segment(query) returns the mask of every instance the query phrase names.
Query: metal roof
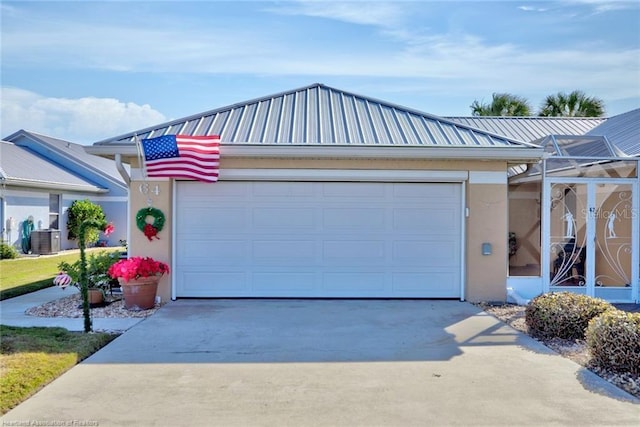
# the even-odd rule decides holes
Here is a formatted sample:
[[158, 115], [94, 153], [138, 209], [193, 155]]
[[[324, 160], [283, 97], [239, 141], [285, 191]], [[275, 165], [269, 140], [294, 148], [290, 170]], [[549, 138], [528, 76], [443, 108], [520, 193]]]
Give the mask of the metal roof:
[[10, 142], [0, 141], [0, 177], [5, 183], [33, 187], [58, 187], [70, 190], [94, 192], [104, 192], [105, 190], [80, 177], [73, 174], [66, 169], [51, 162], [26, 147], [20, 146]]
[[202, 135], [220, 135], [223, 145], [245, 144], [254, 145], [314, 145], [331, 146], [344, 145], [367, 146], [423, 146], [474, 147], [491, 146], [495, 147], [528, 146], [524, 141], [488, 131], [476, 129], [464, 124], [385, 102], [336, 89], [318, 83], [309, 86], [260, 98], [194, 115], [98, 142], [93, 145], [130, 144], [134, 142], [134, 134], [141, 138], [148, 138], [171, 134]]
[[471, 117], [448, 117], [450, 120], [485, 131], [522, 141], [531, 142], [548, 135], [583, 135], [608, 120], [604, 118], [546, 117], [525, 116], [527, 117], [501, 117], [473, 116]]
[[79, 167], [84, 168], [93, 174], [102, 176], [117, 186], [126, 190], [127, 186], [117, 169], [116, 163], [112, 160], [91, 154], [85, 151], [86, 146], [55, 138], [29, 131], [21, 130], [4, 139], [21, 146], [29, 146], [22, 138], [26, 138], [26, 141], [32, 141], [49, 150], [52, 150], [64, 158], [68, 159], [73, 162]]
[[588, 132], [587, 135], [598, 136], [605, 136], [609, 142], [629, 156], [640, 156], [640, 108], [611, 117], [606, 121]]

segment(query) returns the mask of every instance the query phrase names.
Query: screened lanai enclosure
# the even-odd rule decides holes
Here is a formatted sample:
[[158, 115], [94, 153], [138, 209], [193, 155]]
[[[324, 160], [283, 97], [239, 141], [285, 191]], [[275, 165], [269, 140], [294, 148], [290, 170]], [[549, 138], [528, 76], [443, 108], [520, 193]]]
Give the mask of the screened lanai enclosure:
[[612, 302], [640, 302], [638, 279], [640, 275], [639, 241], [640, 207], [638, 165], [640, 157], [629, 155], [614, 146], [603, 136], [568, 136], [550, 135], [534, 143], [544, 147], [545, 156], [539, 164], [527, 166], [515, 166], [510, 169], [509, 188], [509, 216], [512, 245], [507, 288], [524, 298], [530, 298], [542, 292], [557, 291], [569, 291], [606, 299]]

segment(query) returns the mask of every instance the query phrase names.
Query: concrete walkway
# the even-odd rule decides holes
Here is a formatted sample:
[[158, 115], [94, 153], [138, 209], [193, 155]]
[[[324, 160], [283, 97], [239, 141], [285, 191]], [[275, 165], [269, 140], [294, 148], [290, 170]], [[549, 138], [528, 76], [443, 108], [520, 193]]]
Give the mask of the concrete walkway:
[[37, 420], [51, 423], [77, 422], [69, 425], [132, 426], [304, 426], [519, 425], [636, 426], [640, 421], [640, 401], [468, 303], [455, 301], [383, 300], [187, 300], [172, 301], [1, 418], [3, 425]]
[[[84, 318], [75, 318], [54, 317], [52, 318], [31, 316], [24, 314], [27, 309], [58, 299], [63, 298], [78, 292], [77, 288], [73, 287], [68, 288], [64, 291], [57, 287], [52, 287], [6, 300], [0, 301], [0, 321], [3, 325], [12, 326], [28, 327], [32, 326], [51, 327], [62, 327], [72, 331], [84, 331]], [[92, 318], [94, 331], [124, 331], [144, 320], [144, 318]]]

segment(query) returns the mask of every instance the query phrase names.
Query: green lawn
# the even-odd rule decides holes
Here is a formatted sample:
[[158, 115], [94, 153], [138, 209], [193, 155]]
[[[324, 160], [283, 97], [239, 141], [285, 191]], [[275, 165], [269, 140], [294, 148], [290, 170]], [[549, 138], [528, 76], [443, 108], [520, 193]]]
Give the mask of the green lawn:
[[24, 328], [0, 325], [0, 408], [0, 414], [4, 414], [32, 395], [44, 386], [81, 361], [114, 339], [116, 335], [101, 333], [88, 333], [70, 332], [62, 328], [44, 328], [40, 327]]
[[[71, 253], [53, 256], [29, 257], [0, 260], [0, 300], [10, 298], [39, 290], [47, 287], [52, 286], [52, 280], [58, 272], [57, 266], [60, 262], [64, 261], [72, 263], [79, 259], [79, 252], [74, 251]], [[92, 248], [87, 250], [87, 253], [103, 251], [106, 250], [113, 252], [114, 248]]]

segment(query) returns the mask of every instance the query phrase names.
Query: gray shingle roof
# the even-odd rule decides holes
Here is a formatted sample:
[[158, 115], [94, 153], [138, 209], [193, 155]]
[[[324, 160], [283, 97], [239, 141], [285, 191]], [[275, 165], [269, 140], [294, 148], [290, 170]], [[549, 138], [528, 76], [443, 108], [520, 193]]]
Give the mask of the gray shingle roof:
[[320, 84], [313, 85], [209, 111], [98, 142], [94, 145], [117, 144], [132, 144], [135, 134], [142, 139], [170, 134], [203, 135], [220, 135], [222, 144], [324, 145], [393, 146], [494, 146], [503, 147], [528, 145], [521, 140], [488, 131], [479, 130], [464, 124], [385, 102], [336, 89]]

